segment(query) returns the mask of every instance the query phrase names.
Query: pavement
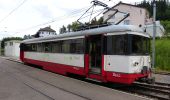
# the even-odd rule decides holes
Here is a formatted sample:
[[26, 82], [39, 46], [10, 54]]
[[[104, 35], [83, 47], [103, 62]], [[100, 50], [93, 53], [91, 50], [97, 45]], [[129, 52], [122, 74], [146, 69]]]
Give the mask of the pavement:
[[[21, 63], [17, 63], [13, 61], [9, 61], [13, 59], [13, 58], [5, 57], [0, 57], [0, 100], [126, 100], [148, 100], [148, 98], [143, 97], [132, 94], [127, 93], [104, 87], [97, 85], [85, 82], [75, 79], [49, 72], [39, 69], [28, 66]], [[15, 59], [16, 61], [19, 59]]]

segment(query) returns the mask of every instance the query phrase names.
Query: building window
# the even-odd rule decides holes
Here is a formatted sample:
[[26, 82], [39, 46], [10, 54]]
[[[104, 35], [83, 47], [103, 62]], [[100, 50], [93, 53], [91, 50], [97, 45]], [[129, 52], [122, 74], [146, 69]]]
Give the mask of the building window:
[[10, 46], [14, 45], [13, 44], [13, 42], [10, 42]]
[[130, 20], [124, 20], [124, 24], [127, 25], [131, 24], [130, 23]]
[[7, 46], [7, 43], [5, 43], [5, 46]]
[[112, 16], [112, 19], [115, 19], [115, 16]]

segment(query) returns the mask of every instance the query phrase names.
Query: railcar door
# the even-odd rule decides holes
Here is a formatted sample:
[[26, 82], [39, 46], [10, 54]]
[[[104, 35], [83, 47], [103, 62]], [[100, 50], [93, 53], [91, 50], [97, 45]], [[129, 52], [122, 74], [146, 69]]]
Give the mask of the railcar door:
[[88, 37], [88, 42], [87, 47], [88, 51], [87, 49], [89, 56], [89, 73], [97, 74], [101, 74], [102, 64], [102, 35], [92, 35]]

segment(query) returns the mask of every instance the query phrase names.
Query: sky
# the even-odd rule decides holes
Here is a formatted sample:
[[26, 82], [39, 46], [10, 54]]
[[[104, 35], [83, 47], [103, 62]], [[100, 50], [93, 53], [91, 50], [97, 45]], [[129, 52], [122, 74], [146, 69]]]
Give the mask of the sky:
[[[22, 37], [25, 35], [32, 35], [36, 33], [40, 28], [45, 28], [43, 27], [51, 26], [52, 29], [56, 30], [56, 33], [59, 33], [59, 28], [63, 26], [63, 25], [67, 26], [68, 24], [73, 22], [77, 20], [92, 4], [91, 1], [93, 0], [0, 0], [0, 40], [5, 37]], [[99, 0], [105, 3], [110, 7], [111, 7], [121, 1], [118, 0]], [[121, 2], [134, 4], [136, 2], [140, 2], [143, 0], [120, 0], [123, 1]], [[102, 9], [101, 7], [97, 7], [93, 10], [96, 11]], [[85, 19], [81, 21], [89, 21], [89, 17]]]

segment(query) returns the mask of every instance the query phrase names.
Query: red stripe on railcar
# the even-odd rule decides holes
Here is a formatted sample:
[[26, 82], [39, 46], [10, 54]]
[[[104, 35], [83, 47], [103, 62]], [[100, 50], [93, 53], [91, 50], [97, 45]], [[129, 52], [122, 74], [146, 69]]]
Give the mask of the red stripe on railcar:
[[113, 82], [125, 84], [130, 84], [134, 82], [136, 80], [142, 77], [148, 76], [151, 73], [149, 72], [146, 74], [132, 74], [134, 73], [130, 74], [122, 73], [112, 72], [104, 71], [104, 56], [102, 56], [102, 75], [89, 74], [89, 55], [87, 55], [89, 54], [85, 55], [85, 66], [87, 67], [83, 68], [85, 67], [80, 67], [67, 65], [54, 63], [41, 61], [35, 60], [24, 58], [24, 62], [25, 62], [37, 65], [43, 66], [44, 69], [49, 71], [64, 75], [66, 75], [68, 73], [72, 73], [85, 76], [91, 78], [99, 80], [105, 82]]
[[128, 74], [124, 73], [110, 72], [106, 72], [106, 77], [107, 75], [106, 80], [112, 82], [127, 84], [130, 84], [134, 82], [136, 80], [142, 77], [149, 76], [147, 75], [151, 72], [146, 73], [148, 74], [144, 74], [136, 73], [138, 74], [132, 73]]
[[43, 68], [43, 69], [53, 72], [58, 73], [64, 75], [65, 75], [69, 72], [70, 73], [78, 74], [79, 75], [85, 75], [84, 71], [84, 67], [80, 67], [67, 65], [54, 63], [41, 61], [29, 59], [25, 58], [25, 60], [24, 58], [25, 62], [33, 64], [42, 66]]

